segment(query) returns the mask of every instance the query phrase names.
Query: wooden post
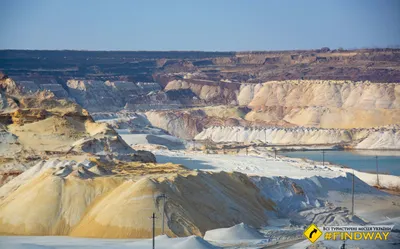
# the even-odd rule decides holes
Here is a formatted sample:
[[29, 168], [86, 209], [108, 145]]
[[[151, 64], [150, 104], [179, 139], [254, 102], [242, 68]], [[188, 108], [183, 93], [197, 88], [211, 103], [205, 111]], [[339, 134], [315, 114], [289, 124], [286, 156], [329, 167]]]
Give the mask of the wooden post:
[[152, 220], [152, 248], [155, 249], [155, 221], [156, 217], [154, 211], [151, 217], [150, 217]]

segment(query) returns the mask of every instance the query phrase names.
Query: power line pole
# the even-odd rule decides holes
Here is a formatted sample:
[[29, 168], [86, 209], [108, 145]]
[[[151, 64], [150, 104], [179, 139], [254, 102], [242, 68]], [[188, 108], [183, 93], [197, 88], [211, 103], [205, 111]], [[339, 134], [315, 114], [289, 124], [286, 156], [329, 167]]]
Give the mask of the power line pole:
[[354, 215], [354, 201], [355, 185], [355, 178], [354, 171], [353, 169], [352, 180], [352, 213], [351, 211], [352, 215]]
[[152, 249], [155, 249], [155, 221], [156, 217], [154, 211], [151, 217], [150, 217], [152, 220]]
[[376, 167], [377, 181], [377, 186], [380, 186], [379, 180], [379, 176], [378, 163], [378, 156], [375, 156], [376, 160]]
[[165, 201], [167, 197], [164, 193], [158, 196], [163, 199], [162, 212], [162, 235], [166, 234], [164, 232], [165, 221], [164, 223], [165, 211]]
[[274, 148], [274, 149], [275, 158], [276, 160], [277, 152], [276, 148]]
[[344, 240], [342, 245], [340, 249], [346, 249], [346, 245], [345, 242], [347, 241]]
[[324, 165], [325, 157], [325, 153], [327, 153], [323, 150], [322, 149], [323, 162], [323, 167]]

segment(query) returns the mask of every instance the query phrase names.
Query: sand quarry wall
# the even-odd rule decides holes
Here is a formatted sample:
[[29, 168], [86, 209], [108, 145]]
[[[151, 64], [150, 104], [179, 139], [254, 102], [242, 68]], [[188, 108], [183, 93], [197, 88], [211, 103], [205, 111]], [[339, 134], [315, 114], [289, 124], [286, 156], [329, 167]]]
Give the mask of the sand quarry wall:
[[172, 81], [166, 86], [166, 90], [190, 89], [201, 99], [208, 103], [229, 104], [251, 107], [252, 111], [244, 119], [251, 121], [275, 122], [282, 120], [295, 125], [312, 127], [333, 128], [367, 128], [400, 123], [400, 83], [379, 83], [346, 81], [304, 80], [289, 80], [287, 81], [273, 81], [260, 84], [233, 84], [228, 88], [228, 84], [218, 85], [202, 84], [198, 82]]

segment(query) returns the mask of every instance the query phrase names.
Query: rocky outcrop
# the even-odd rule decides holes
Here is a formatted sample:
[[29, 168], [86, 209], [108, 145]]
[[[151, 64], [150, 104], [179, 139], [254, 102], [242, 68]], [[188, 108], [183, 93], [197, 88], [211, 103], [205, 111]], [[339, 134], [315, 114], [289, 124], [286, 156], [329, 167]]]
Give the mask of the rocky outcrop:
[[154, 126], [162, 129], [169, 132], [172, 135], [185, 139], [191, 139], [197, 134], [203, 130], [203, 120], [206, 116], [204, 112], [198, 111], [177, 112], [169, 111], [164, 112], [150, 111], [151, 112], [146, 112], [146, 116], [150, 123]]
[[77, 80], [68, 80], [67, 85], [71, 97], [75, 99], [77, 103], [90, 111], [112, 111], [121, 110], [128, 104], [138, 98], [142, 98], [152, 92], [160, 90], [160, 86], [156, 83], [144, 83], [140, 82], [136, 83], [124, 81], [117, 81], [113, 82], [109, 81]]
[[211, 103], [218, 104], [216, 103], [225, 104], [231, 104], [236, 105], [237, 103], [236, 98], [240, 85], [236, 83], [216, 82], [204, 80], [173, 80], [168, 83], [165, 88], [165, 91], [187, 89], [194, 93], [196, 97], [202, 100], [206, 103]]
[[125, 143], [113, 128], [108, 124], [96, 124], [87, 111], [75, 103], [69, 100], [57, 97], [51, 92], [47, 90], [43, 91], [27, 91], [17, 83], [11, 79], [7, 79], [1, 82], [1, 94], [15, 104], [6, 103], [0, 116], [1, 126], [2, 131], [1, 135], [4, 139], [5, 145], [1, 144], [1, 153], [4, 154], [3, 150], [7, 151], [7, 147], [15, 153], [14, 155], [7, 154], [8, 158], [17, 156], [23, 158], [29, 155], [33, 156], [46, 157], [50, 155], [67, 155], [70, 153], [90, 156], [95, 155], [110, 158], [117, 158], [121, 160], [155, 162], [154, 156], [144, 152], [138, 153]]
[[36, 122], [44, 119], [49, 115], [45, 110], [41, 109], [18, 109], [18, 110], [12, 113], [11, 114], [11, 121], [13, 124], [22, 125], [24, 124]]

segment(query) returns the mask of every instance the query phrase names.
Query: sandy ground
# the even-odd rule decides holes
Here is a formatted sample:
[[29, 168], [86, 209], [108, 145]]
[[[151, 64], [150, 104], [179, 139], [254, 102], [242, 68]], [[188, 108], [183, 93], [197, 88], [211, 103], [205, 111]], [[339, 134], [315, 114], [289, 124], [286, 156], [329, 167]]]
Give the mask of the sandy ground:
[[[152, 247], [152, 240], [150, 239], [143, 240], [133, 239], [99, 239], [77, 238], [66, 237], [60, 236], [56, 237], [48, 236], [17, 236], [11, 237], [5, 236], [0, 238], [0, 248], [11, 249], [52, 249], [56, 248], [65, 249], [91, 249], [95, 248], [102, 249], [122, 249], [126, 248], [143, 249], [147, 249]], [[164, 236], [158, 236], [155, 241], [156, 249], [209, 249], [220, 248], [215, 246], [214, 246], [199, 237], [194, 236], [181, 238], [168, 238]]]
[[[177, 164], [181, 164], [188, 168], [209, 171], [225, 171], [229, 172], [236, 171], [244, 173], [253, 176], [257, 176], [274, 177], [278, 176], [287, 177], [294, 179], [302, 179], [317, 176], [331, 179], [345, 176], [349, 172], [353, 173], [353, 170], [344, 168], [324, 166], [310, 163], [300, 159], [290, 158], [279, 156], [276, 159], [267, 155], [258, 156], [209, 154], [204, 154], [201, 152], [192, 152], [159, 150], [155, 152], [157, 161], [161, 163], [170, 162]], [[356, 188], [355, 205], [357, 214], [363, 215], [372, 222], [395, 217], [400, 216], [400, 196], [392, 195], [377, 195], [374, 193], [358, 193]], [[350, 189], [347, 193], [343, 191], [330, 191], [326, 199], [336, 205], [351, 208], [351, 194]], [[374, 185], [375, 175], [358, 171], [354, 171], [355, 175], [362, 180], [370, 185]], [[400, 186], [400, 177], [387, 175], [382, 175], [382, 182], [389, 182], [397, 180]]]
[[[282, 209], [286, 204], [296, 212], [296, 207], [291, 204], [308, 205], [308, 209], [301, 212], [305, 223], [310, 222], [309, 217], [314, 217], [311, 221], [320, 222], [325, 219], [327, 215], [333, 215], [339, 224], [345, 224], [355, 220], [348, 220], [348, 210], [351, 206], [351, 190], [349, 186], [349, 169], [334, 167], [324, 166], [299, 159], [288, 158], [279, 156], [276, 160], [267, 153], [258, 153], [258, 155], [239, 155], [205, 154], [201, 152], [195, 152], [160, 150], [154, 150], [159, 163], [170, 162], [183, 165], [189, 169], [205, 171], [225, 171], [229, 172], [238, 171], [246, 174], [255, 179], [263, 177], [259, 182], [262, 193], [274, 199]], [[160, 244], [159, 248], [178, 248], [205, 249], [218, 247], [227, 248], [286, 248], [295, 243], [292, 248], [305, 248], [311, 244], [305, 241], [297, 243], [302, 232], [302, 227], [289, 228], [289, 219], [281, 217], [271, 217], [268, 221], [270, 225], [262, 230], [265, 238], [245, 241], [231, 239], [246, 235], [246, 231], [237, 231], [231, 228], [224, 238], [213, 238], [212, 245], [196, 237], [189, 237], [177, 239], [158, 238]], [[0, 237], [0, 247], [9, 248], [107, 248], [150, 248], [151, 240], [121, 240], [79, 239], [64, 237], [23, 237]], [[381, 192], [357, 179], [355, 200], [356, 214], [366, 222], [376, 223], [381, 222], [397, 223], [400, 216], [400, 197]], [[305, 204], [303, 199], [293, 199], [290, 195], [285, 197], [286, 190], [282, 190], [286, 181], [297, 183], [307, 194], [306, 198], [309, 203]], [[360, 179], [368, 183], [375, 175], [355, 171], [355, 175]], [[328, 206], [319, 207], [321, 199], [327, 201], [340, 208], [334, 211]], [[339, 248], [340, 242], [330, 242], [323, 244], [329, 248]], [[390, 176], [383, 176], [382, 180], [395, 181], [400, 178]], [[395, 248], [390, 243], [378, 248]], [[276, 196], [272, 195], [276, 192]]]

